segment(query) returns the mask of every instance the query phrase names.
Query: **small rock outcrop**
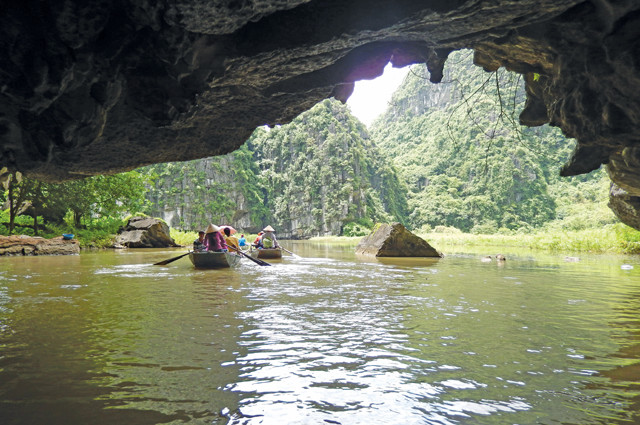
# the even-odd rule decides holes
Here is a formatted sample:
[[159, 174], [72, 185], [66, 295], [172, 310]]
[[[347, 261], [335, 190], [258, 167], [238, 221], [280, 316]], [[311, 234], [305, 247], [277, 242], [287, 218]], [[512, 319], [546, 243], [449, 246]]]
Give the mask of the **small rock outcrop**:
[[68, 255], [79, 254], [80, 250], [79, 243], [76, 239], [69, 240], [65, 240], [62, 236], [50, 239], [39, 237], [35, 237], [23, 235], [14, 235], [10, 236], [0, 236], [0, 256], [52, 255]]
[[159, 219], [137, 216], [130, 219], [125, 227], [121, 231], [116, 239], [115, 247], [142, 248], [154, 248], [175, 247], [179, 246], [175, 242], [171, 237], [168, 225]]
[[382, 224], [372, 233], [362, 239], [356, 248], [356, 254], [366, 255], [378, 257], [442, 257], [442, 254], [432, 247], [426, 241], [407, 230], [401, 223], [396, 222], [389, 224]]

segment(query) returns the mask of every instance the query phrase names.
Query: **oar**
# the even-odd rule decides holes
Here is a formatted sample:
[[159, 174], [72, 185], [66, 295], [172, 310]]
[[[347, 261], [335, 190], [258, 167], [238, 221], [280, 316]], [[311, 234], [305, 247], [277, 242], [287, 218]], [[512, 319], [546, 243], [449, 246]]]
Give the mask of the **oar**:
[[252, 261], [262, 266], [271, 266], [271, 264], [259, 259], [254, 258], [241, 251], [234, 248], [235, 247], [228, 246], [229, 249], [231, 249]]
[[288, 253], [295, 257], [301, 258], [300, 256], [292, 252], [281, 246], [279, 247]]
[[154, 265], [165, 265], [177, 260], [189, 254], [191, 252], [187, 252], [187, 253], [180, 255], [176, 257], [171, 258], [157, 263], [152, 264]]

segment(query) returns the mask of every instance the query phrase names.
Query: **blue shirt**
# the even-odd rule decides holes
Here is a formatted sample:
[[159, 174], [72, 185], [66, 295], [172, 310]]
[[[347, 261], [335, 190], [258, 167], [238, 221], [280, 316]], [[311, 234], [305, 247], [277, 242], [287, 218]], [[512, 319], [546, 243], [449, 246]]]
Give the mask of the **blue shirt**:
[[239, 246], [246, 246], [246, 240], [244, 236], [239, 239]]

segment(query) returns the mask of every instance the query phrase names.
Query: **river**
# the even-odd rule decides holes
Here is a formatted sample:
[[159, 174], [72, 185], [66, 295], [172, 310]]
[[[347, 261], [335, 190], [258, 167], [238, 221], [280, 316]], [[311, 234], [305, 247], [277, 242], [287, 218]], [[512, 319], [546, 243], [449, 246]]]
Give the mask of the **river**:
[[186, 257], [163, 267], [151, 264], [184, 252], [179, 250], [133, 250], [82, 253], [78, 256], [0, 258], [0, 424], [12, 424], [315, 424], [640, 424], [640, 257], [585, 256], [575, 263], [557, 255], [506, 252], [506, 263], [481, 262], [482, 254], [460, 248], [439, 259], [363, 259], [353, 255], [353, 245], [287, 242], [286, 247], [298, 254], [263, 268], [247, 260], [236, 270], [195, 270]]

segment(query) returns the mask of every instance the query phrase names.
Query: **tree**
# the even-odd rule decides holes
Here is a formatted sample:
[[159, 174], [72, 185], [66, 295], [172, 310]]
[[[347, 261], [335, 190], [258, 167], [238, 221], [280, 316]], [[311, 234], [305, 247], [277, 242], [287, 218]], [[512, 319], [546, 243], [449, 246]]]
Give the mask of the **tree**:
[[112, 216], [128, 212], [134, 212], [140, 210], [144, 206], [146, 189], [145, 185], [148, 181], [148, 177], [144, 174], [137, 171], [129, 172], [106, 176], [96, 176], [49, 186], [49, 196], [59, 199], [63, 199], [68, 210], [72, 211], [75, 228], [83, 228], [83, 219], [87, 217], [102, 216]]
[[[9, 224], [8, 228], [10, 236], [13, 232], [15, 227], [15, 218], [21, 212], [28, 207], [27, 203], [38, 183], [35, 180], [24, 178], [20, 172], [14, 172], [10, 174], [6, 183], [7, 194], [7, 198], [9, 205]], [[37, 232], [37, 225], [34, 226]]]

